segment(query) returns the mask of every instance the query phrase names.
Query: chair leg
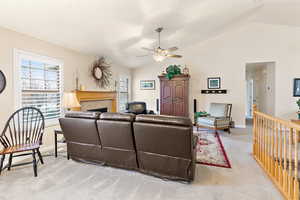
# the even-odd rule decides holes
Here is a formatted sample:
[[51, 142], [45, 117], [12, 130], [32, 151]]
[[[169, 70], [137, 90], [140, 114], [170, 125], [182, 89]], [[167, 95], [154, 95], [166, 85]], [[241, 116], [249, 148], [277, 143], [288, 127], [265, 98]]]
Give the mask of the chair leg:
[[3, 167], [3, 165], [5, 158], [5, 154], [3, 155], [2, 156], [0, 163], [0, 175]]
[[33, 164], [34, 176], [37, 177], [37, 164], [35, 154], [35, 150], [32, 150]]
[[8, 167], [8, 171], [10, 171], [12, 163], [13, 154], [10, 154], [9, 159]]
[[44, 162], [41, 154], [38, 148], [37, 151], [39, 158], [41, 162], [41, 164], [44, 164]]

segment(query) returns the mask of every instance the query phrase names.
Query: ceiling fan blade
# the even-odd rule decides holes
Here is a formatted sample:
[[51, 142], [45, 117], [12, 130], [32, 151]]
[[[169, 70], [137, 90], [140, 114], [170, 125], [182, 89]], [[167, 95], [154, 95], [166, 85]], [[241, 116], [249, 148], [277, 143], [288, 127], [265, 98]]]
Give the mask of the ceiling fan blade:
[[166, 57], [178, 58], [182, 58], [183, 56], [182, 55], [168, 54], [167, 53]]
[[142, 47], [142, 49], [148, 51], [153, 51], [151, 52], [155, 51], [155, 49], [145, 48], [147, 47]]
[[143, 57], [152, 56], [149, 54], [145, 55], [139, 55], [135, 57]]
[[166, 49], [166, 51], [170, 52], [178, 50], [178, 47], [173, 47]]

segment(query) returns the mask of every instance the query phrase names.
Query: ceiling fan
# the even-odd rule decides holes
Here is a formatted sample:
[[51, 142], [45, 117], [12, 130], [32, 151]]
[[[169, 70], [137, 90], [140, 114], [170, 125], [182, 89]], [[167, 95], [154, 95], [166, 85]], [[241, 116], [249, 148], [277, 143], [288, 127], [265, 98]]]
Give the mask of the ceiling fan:
[[[154, 30], [158, 33], [158, 43], [159, 43], [158, 47], [153, 49], [142, 47], [143, 50], [150, 51], [152, 55], [154, 60], [158, 62], [160, 62], [169, 57], [174, 58], [180, 58], [183, 56], [181, 55], [171, 54], [171, 52], [178, 50], [178, 47], [173, 47], [165, 49], [161, 48], [160, 43], [160, 33], [162, 32], [163, 28], [164, 27], [160, 27]], [[147, 56], [149, 55], [144, 55]]]

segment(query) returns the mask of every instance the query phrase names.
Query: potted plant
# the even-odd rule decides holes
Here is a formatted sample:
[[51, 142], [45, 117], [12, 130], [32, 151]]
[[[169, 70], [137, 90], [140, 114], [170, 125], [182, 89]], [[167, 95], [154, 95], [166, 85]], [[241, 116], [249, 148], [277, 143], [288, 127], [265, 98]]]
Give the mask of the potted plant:
[[166, 77], [170, 80], [176, 75], [180, 75], [181, 73], [180, 65], [171, 65], [167, 67], [166, 72], [167, 72]]
[[298, 119], [300, 119], [300, 100], [299, 98], [297, 102], [296, 102], [298, 106], [299, 110], [297, 113], [298, 115]]

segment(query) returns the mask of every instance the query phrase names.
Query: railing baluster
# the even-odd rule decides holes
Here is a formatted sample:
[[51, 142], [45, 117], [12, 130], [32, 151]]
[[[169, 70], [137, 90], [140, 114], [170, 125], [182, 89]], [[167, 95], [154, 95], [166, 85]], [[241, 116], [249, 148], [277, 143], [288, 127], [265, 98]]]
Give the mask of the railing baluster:
[[286, 173], [287, 169], [287, 146], [286, 133], [285, 126], [282, 128], [284, 129], [283, 136], [284, 136], [283, 143], [284, 143], [283, 146], [283, 156], [284, 160], [283, 167], [284, 167], [283, 172], [283, 189], [286, 193], [287, 189], [287, 179], [286, 181], [287, 175], [287, 171]]
[[293, 139], [292, 141], [293, 135], [293, 130], [292, 127], [289, 131], [289, 150], [288, 148], [289, 154], [289, 163], [288, 178], [288, 193], [290, 197], [291, 193], [292, 184], [291, 186], [292, 167], [292, 145], [293, 141], [292, 143]]
[[261, 147], [260, 149], [261, 141], [261, 136], [260, 138], [261, 134], [261, 130], [260, 132], [261, 128], [261, 120], [259, 116], [256, 116], [257, 120], [257, 126], [259, 127], [256, 127], [257, 133], [257, 148], [258, 146], [256, 154], [259, 159], [261, 159], [260, 152], [261, 154]]
[[272, 163], [273, 158], [272, 155], [272, 121], [270, 120], [268, 120], [268, 162], [269, 172], [270, 174], [274, 173], [272, 171], [272, 166], [273, 168]]
[[264, 154], [263, 147], [263, 127], [264, 127], [263, 123], [263, 119], [264, 118], [260, 117], [260, 161], [263, 161], [263, 152]]
[[278, 126], [277, 122], [274, 122], [275, 136], [275, 162], [274, 161], [275, 165], [275, 170], [274, 175], [277, 181], [279, 181], [279, 155], [278, 151], [279, 147], [278, 142], [279, 142], [279, 138], [278, 134], [279, 134], [278, 130]]
[[266, 141], [267, 147], [267, 168], [269, 172], [270, 174], [271, 172], [271, 163], [270, 165], [271, 159], [271, 142], [270, 127], [270, 120], [267, 120], [267, 143]]
[[276, 157], [275, 152], [275, 141], [274, 143], [275, 134], [276, 134], [274, 130], [274, 121], [271, 121], [270, 119], [270, 127], [271, 131], [270, 129], [271, 145], [271, 157], [270, 155], [271, 161], [270, 163], [271, 167], [271, 173], [274, 177], [275, 175], [275, 161]]
[[299, 199], [299, 189], [298, 172], [298, 140], [300, 132], [300, 131], [296, 131], [295, 134], [295, 139], [294, 143], [295, 141], [295, 146], [294, 151], [295, 149], [294, 162], [295, 164], [294, 169], [294, 187], [293, 191], [294, 199]]
[[282, 147], [283, 143], [282, 145], [283, 138], [282, 127], [281, 123], [279, 128], [280, 130], [280, 142], [279, 140], [280, 146], [280, 158], [279, 162], [280, 164], [280, 168], [279, 166], [280, 171], [279, 174], [280, 172], [279, 179], [280, 179], [279, 182], [282, 187], [283, 185], [283, 172], [282, 174], [283, 170], [283, 168], [282, 161], [283, 163], [282, 157], [283, 159], [283, 145]]

